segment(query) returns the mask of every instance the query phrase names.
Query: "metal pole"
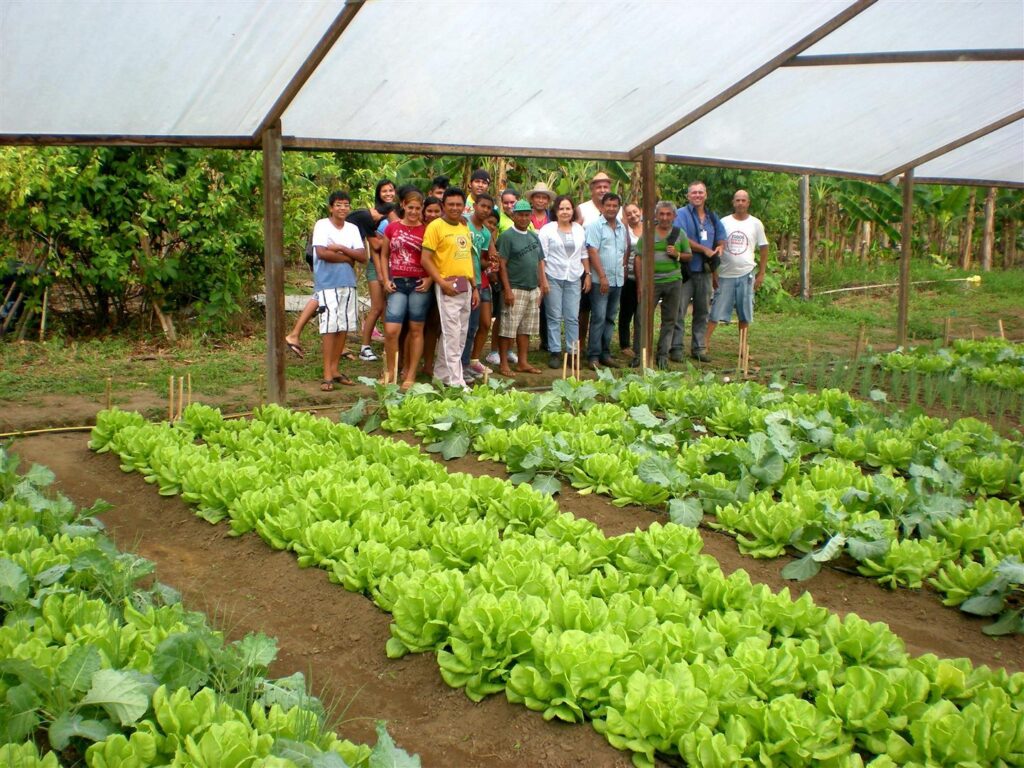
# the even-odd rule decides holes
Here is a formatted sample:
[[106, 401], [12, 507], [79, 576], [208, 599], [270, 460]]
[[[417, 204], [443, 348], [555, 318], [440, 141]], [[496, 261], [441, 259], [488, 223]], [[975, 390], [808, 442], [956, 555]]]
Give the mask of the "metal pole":
[[905, 345], [907, 341], [907, 334], [910, 280], [910, 262], [912, 251], [913, 205], [914, 169], [908, 169], [902, 176], [902, 211], [901, 250], [897, 329], [897, 344], [901, 346]]
[[266, 368], [269, 401], [283, 405], [286, 401], [286, 391], [284, 345], [285, 323], [284, 296], [283, 217], [283, 181], [281, 127], [280, 121], [275, 121], [262, 135], [263, 165], [265, 287], [266, 301]]
[[805, 300], [810, 299], [811, 292], [810, 277], [810, 194], [809, 175], [801, 175], [799, 184], [800, 196], [800, 297]]
[[[643, 319], [641, 327], [642, 337], [642, 345], [648, 364], [654, 368], [656, 357], [654, 346], [654, 236], [655, 220], [654, 209], [657, 201], [656, 178], [653, 147], [644, 151], [641, 160], [643, 227], [643, 254], [637, 254], [637, 258], [642, 258], [642, 283], [640, 287], [640, 312]], [[636, 350], [636, 354], [641, 354], [641, 350]]]

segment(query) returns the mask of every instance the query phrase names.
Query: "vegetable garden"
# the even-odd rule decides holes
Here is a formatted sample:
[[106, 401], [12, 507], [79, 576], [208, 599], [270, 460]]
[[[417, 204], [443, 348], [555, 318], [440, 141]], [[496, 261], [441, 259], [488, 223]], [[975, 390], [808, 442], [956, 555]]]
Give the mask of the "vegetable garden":
[[[129, 412], [102, 412], [90, 445], [119, 455], [123, 470], [141, 472], [162, 494], [182, 496], [206, 521], [227, 523], [234, 535], [254, 531], [274, 548], [292, 550], [302, 566], [318, 566], [346, 589], [365, 593], [392, 615], [388, 656], [434, 651], [442, 677], [475, 700], [496, 693], [560, 721], [589, 721], [617, 748], [630, 750], [637, 765], [676, 755], [696, 765], [905, 765], [964, 761], [1013, 765], [1024, 748], [1021, 675], [927, 655], [912, 657], [891, 630], [849, 614], [843, 619], [803, 597], [773, 592], [739, 570], [728, 575], [702, 550], [698, 531], [672, 521], [610, 538], [591, 522], [561, 512], [547, 493], [559, 475], [626, 504], [669, 502], [671, 483], [659, 487], [652, 473], [685, 473], [708, 484], [701, 494], [719, 499], [719, 513], [735, 501], [740, 482], [756, 493], [836, 490], [823, 479], [846, 478], [839, 455], [801, 462], [808, 436], [796, 429], [870, 432], [871, 420], [861, 404], [838, 393], [793, 395], [810, 427], [765, 417], [760, 411], [777, 412], [784, 393], [742, 385], [735, 400], [751, 403], [752, 414], [682, 419], [651, 399], [631, 404], [621, 398], [673, 392], [666, 379], [564, 386], [547, 395], [489, 392], [458, 401], [418, 394], [393, 405], [384, 427], [423, 424], [442, 434], [432, 447], [453, 455], [474, 445], [486, 454], [534, 429], [559, 421], [558, 434], [542, 435], [519, 459], [518, 485], [494, 477], [451, 474], [414, 448], [351, 427], [269, 406], [247, 421], [226, 421], [215, 410], [193, 404], [177, 425], [154, 425]], [[669, 468], [658, 449], [714, 424], [735, 437], [704, 436], [717, 451], [679, 451], [681, 465]], [[910, 505], [925, 486], [897, 482], [896, 464], [878, 465], [894, 487], [853, 486], [863, 493], [892, 493]], [[999, 447], [998, 436], [970, 423], [951, 426], [973, 451]], [[670, 515], [685, 524], [704, 512], [703, 505], [682, 494], [671, 502]], [[965, 493], [981, 493], [982, 469], [958, 465]], [[567, 469], [575, 442], [601, 441], [576, 470]], [[613, 450], [625, 427], [637, 430], [629, 437], [639, 462]], [[1018, 493], [1015, 479], [983, 488], [985, 499]], [[857, 524], [882, 518], [842, 506], [838, 497], [831, 501]], [[770, 429], [768, 442], [753, 440], [752, 423]], [[550, 449], [560, 454], [554, 468], [540, 456]], [[484, 411], [505, 425], [485, 429]], [[707, 388], [674, 388], [695, 397]], [[637, 409], [624, 420], [621, 407]]]

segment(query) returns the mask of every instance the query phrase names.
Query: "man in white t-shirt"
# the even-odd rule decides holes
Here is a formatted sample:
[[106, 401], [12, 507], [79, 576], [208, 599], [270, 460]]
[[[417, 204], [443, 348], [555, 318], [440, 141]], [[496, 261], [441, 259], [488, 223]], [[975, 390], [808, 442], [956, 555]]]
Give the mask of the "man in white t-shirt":
[[[768, 253], [768, 243], [762, 222], [749, 214], [750, 198], [748, 193], [742, 189], [733, 194], [733, 214], [722, 218], [721, 222], [726, 232], [726, 239], [719, 268], [715, 276], [715, 288], [705, 342], [709, 347], [713, 332], [719, 322], [730, 322], [735, 307], [739, 329], [746, 329], [752, 320], [754, 292], [762, 286], [765, 277]], [[755, 247], [759, 258], [755, 261]]]

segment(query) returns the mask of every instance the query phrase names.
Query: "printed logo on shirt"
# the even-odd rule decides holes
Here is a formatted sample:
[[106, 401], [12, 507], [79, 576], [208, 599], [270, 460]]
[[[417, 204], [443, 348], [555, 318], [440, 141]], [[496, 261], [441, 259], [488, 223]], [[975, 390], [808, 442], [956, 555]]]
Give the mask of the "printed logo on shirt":
[[463, 235], [457, 235], [455, 238], [456, 245], [460, 250], [464, 249], [468, 247], [469, 243], [468, 239]]
[[731, 254], [737, 255], [742, 254], [748, 249], [749, 241], [746, 234], [743, 231], [737, 230], [730, 234], [726, 242], [726, 250]]

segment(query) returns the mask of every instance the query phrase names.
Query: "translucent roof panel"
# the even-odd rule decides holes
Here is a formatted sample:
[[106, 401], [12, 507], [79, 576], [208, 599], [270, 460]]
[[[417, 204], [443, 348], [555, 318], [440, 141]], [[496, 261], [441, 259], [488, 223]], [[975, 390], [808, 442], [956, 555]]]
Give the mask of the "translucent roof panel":
[[0, 7], [0, 133], [61, 135], [208, 136], [250, 136], [342, 8], [343, 1], [264, 0], [181, 2], [170, 0], [139, 2], [88, 0], [4, 0]]
[[[476, 2], [375, 0], [366, 4], [281, 119], [284, 135], [384, 142], [612, 151], [627, 151], [715, 96], [850, 6], [851, 2], [717, 3], [651, 2]], [[697, 26], [708, 31], [704, 45], [693, 31]]]
[[914, 172], [918, 177], [930, 179], [973, 179], [1024, 185], [1024, 121], [1018, 121], [919, 166]]
[[774, 164], [849, 172], [869, 176], [881, 175], [1019, 110], [1024, 92], [1024, 62], [961, 62], [937, 64], [901, 64], [786, 68], [777, 71], [659, 145], [657, 153], [756, 164]]
[[1019, 0], [881, 0], [805, 51], [806, 55], [876, 52], [1020, 48], [1024, 42], [1024, 4]]

